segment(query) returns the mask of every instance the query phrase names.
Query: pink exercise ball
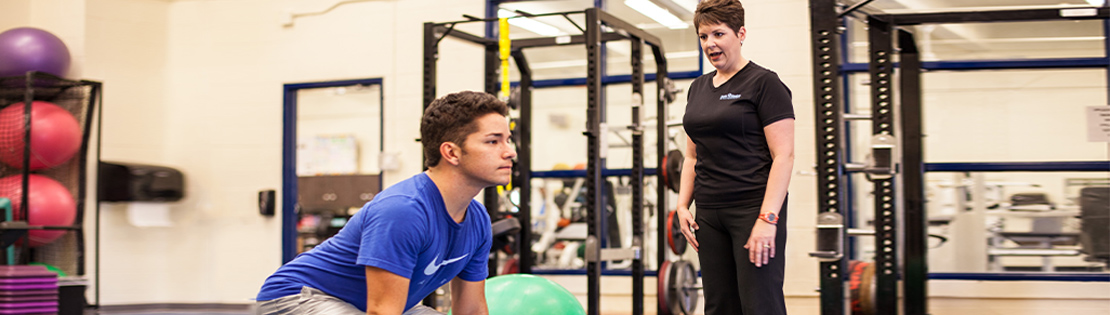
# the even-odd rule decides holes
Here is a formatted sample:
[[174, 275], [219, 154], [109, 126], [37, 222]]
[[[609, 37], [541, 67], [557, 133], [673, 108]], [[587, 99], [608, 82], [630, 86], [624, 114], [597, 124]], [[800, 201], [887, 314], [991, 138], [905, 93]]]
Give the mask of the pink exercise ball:
[[[43, 101], [33, 101], [31, 108], [31, 153], [30, 170], [37, 170], [49, 168], [65, 163], [79, 151], [83, 140], [80, 125], [76, 119], [70, 112], [55, 104]], [[0, 110], [0, 162], [18, 168], [23, 168], [24, 146], [24, 121], [25, 103], [19, 102]]]
[[[70, 191], [60, 183], [46, 176], [31, 174], [28, 178], [28, 188], [30, 192], [28, 196], [28, 206], [26, 210], [27, 221], [29, 225], [46, 225], [50, 226], [73, 225], [76, 218], [76, 202]], [[13, 218], [17, 220], [25, 220], [21, 214], [23, 192], [22, 187], [21, 174], [0, 178], [0, 196], [11, 200], [13, 211]], [[67, 230], [29, 230], [28, 235], [30, 247], [36, 247], [49, 244], [65, 234]]]

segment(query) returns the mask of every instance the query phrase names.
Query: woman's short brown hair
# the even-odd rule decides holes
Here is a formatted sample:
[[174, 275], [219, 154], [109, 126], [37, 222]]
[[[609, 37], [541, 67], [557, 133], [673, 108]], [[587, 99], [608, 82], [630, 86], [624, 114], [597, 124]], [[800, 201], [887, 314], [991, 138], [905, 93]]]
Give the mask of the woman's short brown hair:
[[720, 23], [724, 23], [735, 32], [745, 25], [744, 19], [745, 11], [741, 3], [737, 0], [703, 0], [696, 7], [694, 18], [695, 32], [703, 25], [710, 25]]

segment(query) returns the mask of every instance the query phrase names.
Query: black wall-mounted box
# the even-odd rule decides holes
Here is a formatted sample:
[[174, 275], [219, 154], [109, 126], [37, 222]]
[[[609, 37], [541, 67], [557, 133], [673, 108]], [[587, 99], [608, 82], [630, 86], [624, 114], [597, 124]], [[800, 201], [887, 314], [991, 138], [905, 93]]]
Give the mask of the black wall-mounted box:
[[121, 202], [139, 201], [168, 202], [178, 201], [184, 197], [184, 175], [179, 171], [170, 167], [114, 162], [100, 162], [98, 172], [98, 201]]

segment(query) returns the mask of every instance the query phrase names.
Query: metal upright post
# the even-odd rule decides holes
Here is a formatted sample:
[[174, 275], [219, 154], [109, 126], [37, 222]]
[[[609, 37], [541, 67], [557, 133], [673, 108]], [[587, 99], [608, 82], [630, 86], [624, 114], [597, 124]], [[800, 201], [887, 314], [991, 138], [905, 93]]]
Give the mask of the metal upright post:
[[[500, 66], [501, 64], [499, 56], [500, 52], [498, 44], [495, 42], [485, 43], [484, 66], [484, 87], [486, 92], [495, 95], [499, 95], [500, 83]], [[499, 211], [499, 197], [496, 187], [489, 187], [484, 189], [483, 198], [483, 204], [487, 209], [491, 216], [495, 214]], [[491, 270], [496, 270], [496, 261], [492, 261]], [[491, 24], [494, 22], [485, 22]]]
[[[588, 228], [587, 233], [586, 257], [600, 257], [601, 248], [599, 234], [604, 233], [603, 224], [605, 218], [604, 197], [604, 181], [601, 170], [604, 166], [603, 147], [601, 141], [605, 131], [602, 127], [602, 81], [601, 64], [604, 60], [600, 59], [601, 51], [601, 27], [597, 9], [587, 9], [585, 13], [586, 17], [587, 87], [587, 122], [586, 126], [587, 146], [587, 172], [586, 185], [587, 189], [586, 202]], [[588, 291], [587, 315], [600, 315], [600, 293], [601, 261], [587, 259]]]
[[[436, 75], [437, 71], [436, 62], [438, 58], [438, 43], [439, 37], [436, 33], [436, 24], [428, 22], [424, 24], [423, 71], [423, 79], [422, 112], [427, 109], [431, 102], [434, 101], [436, 92]], [[425, 297], [422, 302], [425, 306], [436, 307], [436, 298], [434, 293]], [[421, 149], [421, 169], [427, 169], [423, 164], [427, 157], [423, 153]]]
[[642, 117], [644, 81], [643, 60], [643, 40], [633, 36], [630, 40], [631, 62], [632, 106], [631, 110], [632, 122], [630, 128], [632, 132], [633, 160], [630, 183], [632, 183], [632, 201], [631, 222], [633, 233], [630, 248], [637, 248], [640, 254], [633, 258], [632, 269], [632, 301], [633, 315], [641, 315], [644, 311], [643, 302], [644, 288], [643, 279], [644, 275], [643, 258], [643, 211], [644, 153]]
[[[898, 234], [895, 186], [895, 176], [871, 178], [875, 187], [873, 192], [875, 204], [874, 222], [875, 226], [875, 276], [876, 282], [875, 305], [877, 314], [898, 314], [897, 302], [899, 271], [897, 250]], [[892, 25], [886, 20], [870, 17], [868, 21], [869, 28], [871, 88], [872, 98], [872, 133], [877, 136], [895, 136], [893, 95], [893, 60]], [[874, 156], [876, 161], [887, 160], [892, 172], [897, 168], [892, 157]]]
[[436, 75], [437, 71], [436, 63], [438, 56], [438, 41], [439, 37], [435, 34], [436, 27], [435, 23], [428, 22], [424, 24], [423, 73], [423, 110], [435, 99], [436, 87]]
[[[848, 210], [845, 200], [845, 196], [842, 141], [844, 130], [842, 121], [843, 105], [840, 69], [839, 32], [840, 20], [837, 16], [835, 0], [811, 0], [811, 36], [813, 49], [815, 117], [816, 124], [817, 182], [818, 214], [839, 214]], [[839, 257], [824, 259], [819, 263], [821, 315], [841, 315], [846, 313], [844, 278], [847, 265], [841, 252]], [[842, 243], [846, 237], [842, 231], [833, 237], [840, 238], [832, 241]]]
[[[656, 90], [656, 110], [657, 122], [656, 126], [657, 140], [656, 150], [657, 154], [657, 164], [656, 184], [656, 209], [657, 213], [661, 214], [669, 212], [668, 192], [663, 180], [664, 172], [662, 172], [663, 159], [668, 151], [668, 127], [666, 123], [668, 114], [668, 103], [665, 96], [666, 92], [664, 81], [668, 76], [666, 60], [662, 46], [652, 44], [652, 51], [656, 64], [656, 74], [655, 78]], [[665, 237], [657, 237], [657, 253], [656, 266], [661, 266], [666, 258], [667, 245]], [[658, 231], [665, 231], [667, 215], [657, 215], [658, 219], [655, 223]], [[659, 303], [655, 303], [658, 314], [662, 314], [664, 311]]]
[[[518, 120], [519, 130], [519, 140], [517, 144], [517, 165], [519, 172], [518, 178], [520, 190], [520, 201], [531, 201], [531, 177], [532, 163], [531, 154], [521, 153], [522, 152], [531, 153], [532, 97], [532, 73], [524, 54], [520, 49], [512, 50], [512, 56], [520, 73], [519, 90], [519, 102], [520, 116]], [[534, 263], [531, 254], [531, 237], [532, 233], [531, 216], [531, 207], [530, 202], [520, 202], [518, 216], [521, 223], [519, 235], [516, 240], [517, 245], [518, 263], [519, 273], [530, 274]]]
[[901, 156], [904, 211], [904, 245], [903, 286], [904, 290], [903, 309], [907, 315], [925, 315], [927, 311], [928, 250], [927, 243], [927, 225], [925, 203], [924, 167], [922, 134], [921, 73], [921, 60], [913, 34], [904, 30], [898, 30], [899, 54], [900, 103]]

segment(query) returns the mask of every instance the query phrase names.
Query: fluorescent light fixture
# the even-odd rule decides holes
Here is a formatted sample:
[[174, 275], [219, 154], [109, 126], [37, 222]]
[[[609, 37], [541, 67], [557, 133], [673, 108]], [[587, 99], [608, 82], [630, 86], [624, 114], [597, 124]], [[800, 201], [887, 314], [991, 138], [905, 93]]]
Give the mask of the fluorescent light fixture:
[[1093, 6], [1095, 6], [1100, 7], [1104, 5], [1105, 1], [1106, 0], [1086, 0], [1087, 2]]
[[553, 36], [566, 35], [566, 33], [555, 27], [529, 18], [517, 17], [516, 13], [503, 9], [499, 9], [497, 16], [500, 18], [509, 18], [508, 20], [509, 24], [516, 26], [543, 36]]
[[696, 11], [696, 7], [699, 1], [700, 0], [670, 0], [673, 2], [677, 5], [688, 11], [690, 13], [692, 13]]
[[689, 25], [670, 12], [657, 5], [649, 0], [625, 0], [625, 5], [658, 22], [671, 29], [687, 29]]

